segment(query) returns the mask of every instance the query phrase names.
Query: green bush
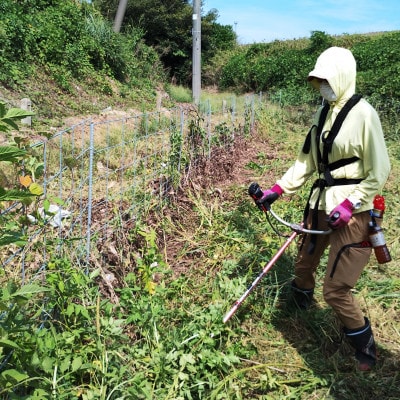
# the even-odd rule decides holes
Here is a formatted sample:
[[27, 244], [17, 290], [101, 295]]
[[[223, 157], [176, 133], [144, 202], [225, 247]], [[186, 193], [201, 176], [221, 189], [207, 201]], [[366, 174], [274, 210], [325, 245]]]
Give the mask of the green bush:
[[261, 43], [238, 47], [228, 59], [223, 58], [223, 65], [213, 65], [214, 69], [219, 71], [218, 84], [221, 89], [232, 89], [244, 92], [251, 91], [261, 91], [268, 92], [275, 100], [279, 98], [280, 104], [299, 104], [310, 101], [315, 103], [317, 97], [307, 95], [306, 77], [313, 68], [318, 55], [329, 46], [340, 46], [348, 48], [352, 51], [356, 59], [358, 72], [357, 79], [357, 91], [367, 97], [385, 113], [390, 112], [390, 108], [400, 100], [400, 54], [397, 50], [400, 45], [400, 31], [370, 35], [344, 35], [340, 37], [333, 37], [322, 32], [314, 31], [309, 40], [277, 41], [270, 43]]
[[115, 33], [110, 22], [106, 21], [91, 5], [85, 2], [80, 3], [73, 0], [29, 0], [17, 2], [6, 0], [0, 5], [0, 39], [3, 49], [0, 55], [0, 80], [15, 85], [21, 84], [36, 67], [50, 71], [55, 80], [63, 90], [70, 90], [70, 83], [73, 78], [80, 79], [100, 74], [111, 77], [123, 83], [144, 87], [151, 82], [162, 80], [163, 74], [157, 52], [143, 43], [143, 30], [133, 28], [122, 34]]

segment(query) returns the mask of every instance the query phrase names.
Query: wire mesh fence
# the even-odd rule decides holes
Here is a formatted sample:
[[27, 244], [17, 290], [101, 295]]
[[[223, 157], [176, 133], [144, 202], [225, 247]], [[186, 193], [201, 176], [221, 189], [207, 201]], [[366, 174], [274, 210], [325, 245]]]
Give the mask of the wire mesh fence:
[[249, 135], [254, 125], [256, 109], [262, 104], [262, 96], [248, 96], [239, 104], [235, 97], [216, 105], [206, 102], [196, 107], [190, 105], [135, 115], [95, 120], [84, 120], [32, 145], [30, 151], [36, 160], [41, 160], [41, 174], [37, 178], [44, 190], [43, 199], [28, 206], [18, 202], [1, 211], [1, 218], [17, 218], [24, 213], [30, 223], [23, 227], [28, 242], [22, 247], [6, 246], [1, 248], [3, 269], [21, 270], [22, 282], [44, 268], [50, 257], [67, 255], [72, 262], [85, 266], [89, 263], [92, 250], [113, 234], [115, 229], [141, 219], [151, 207], [167, 199], [171, 200], [180, 183], [190, 175], [199, 161], [212, 156], [212, 148], [230, 146], [238, 135]]

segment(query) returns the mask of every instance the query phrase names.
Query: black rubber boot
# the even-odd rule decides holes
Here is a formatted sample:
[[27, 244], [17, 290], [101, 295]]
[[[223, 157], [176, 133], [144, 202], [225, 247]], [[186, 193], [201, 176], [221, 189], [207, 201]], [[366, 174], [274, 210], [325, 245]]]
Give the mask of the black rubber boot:
[[368, 318], [364, 317], [365, 319], [365, 324], [362, 328], [356, 329], [351, 330], [351, 329], [344, 328], [344, 332], [349, 341], [351, 345], [356, 351], [355, 356], [359, 363], [359, 371], [369, 371], [375, 366], [377, 358], [376, 347], [371, 327]]
[[293, 299], [298, 308], [305, 310], [309, 309], [313, 301], [314, 289], [302, 289], [300, 288], [296, 285], [294, 279], [291, 283], [291, 288], [293, 295]]

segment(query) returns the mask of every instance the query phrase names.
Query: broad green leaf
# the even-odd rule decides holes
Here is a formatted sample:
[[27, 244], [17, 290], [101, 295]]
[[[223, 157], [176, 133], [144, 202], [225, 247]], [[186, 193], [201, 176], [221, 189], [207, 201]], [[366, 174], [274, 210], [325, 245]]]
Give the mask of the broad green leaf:
[[38, 285], [32, 284], [28, 284], [23, 286], [18, 290], [12, 294], [13, 298], [15, 296], [28, 296], [34, 294], [46, 292], [50, 290], [50, 289]]
[[29, 191], [34, 195], [39, 196], [43, 194], [44, 192], [42, 186], [37, 183], [32, 183], [29, 187]]
[[62, 206], [65, 204], [65, 201], [57, 197], [53, 197], [55, 198], [52, 198], [52, 200], [54, 203], [59, 205]]
[[58, 288], [61, 293], [63, 293], [65, 290], [65, 285], [63, 281], [61, 279], [58, 283]]
[[36, 166], [34, 171], [34, 175], [36, 178], [42, 176], [43, 176], [45, 168], [44, 167], [44, 163], [40, 163], [40, 164]]
[[53, 371], [53, 359], [47, 356], [43, 359], [42, 363], [42, 367], [44, 371], [49, 373]]
[[65, 157], [64, 160], [65, 165], [69, 168], [72, 169], [78, 165], [78, 160], [76, 158], [72, 157]]
[[33, 392], [33, 397], [30, 397], [31, 400], [38, 400], [47, 399], [48, 397], [48, 392], [46, 390], [40, 389], [35, 389], [34, 394]]
[[9, 108], [3, 118], [4, 119], [22, 119], [26, 117], [35, 115], [35, 113], [30, 111], [25, 110], [18, 108]]
[[85, 307], [80, 305], [79, 307], [79, 311], [82, 316], [89, 320], [90, 318], [89, 312], [88, 311]]
[[50, 201], [47, 199], [45, 199], [43, 203], [43, 208], [46, 214], [47, 213], [48, 213], [50, 206]]
[[3, 231], [0, 235], [0, 246], [4, 246], [10, 244], [14, 244], [20, 247], [23, 247], [27, 242], [25, 236], [18, 232], [8, 231]]
[[16, 161], [18, 157], [22, 157], [26, 155], [26, 151], [25, 151], [14, 146], [0, 146], [0, 161]]
[[5, 116], [2, 120], [3, 123], [5, 123], [10, 127], [16, 130], [19, 130], [19, 127], [18, 126], [13, 119], [9, 118], [5, 118]]
[[60, 372], [64, 373], [68, 370], [71, 363], [71, 357], [69, 356], [67, 356], [61, 361], [60, 366]]
[[33, 195], [29, 192], [21, 191], [13, 189], [14, 190], [9, 190], [7, 191], [3, 189], [4, 190], [0, 190], [0, 201], [18, 201], [30, 198], [32, 198]]
[[17, 349], [21, 349], [16, 343], [8, 339], [0, 339], [0, 347], [3, 347]]
[[20, 372], [15, 369], [9, 369], [2, 372], [1, 375], [4, 380], [9, 381], [14, 383], [18, 383], [24, 380], [29, 378], [29, 375], [25, 374]]
[[69, 317], [74, 313], [75, 309], [75, 307], [73, 303], [69, 303], [67, 307], [66, 312], [65, 312], [68, 317]]
[[74, 359], [72, 363], [72, 371], [77, 371], [82, 365], [82, 357], [78, 357]]
[[179, 363], [181, 367], [185, 367], [187, 363], [188, 364], [195, 364], [196, 362], [194, 356], [190, 353], [188, 354], [183, 354], [180, 358]]

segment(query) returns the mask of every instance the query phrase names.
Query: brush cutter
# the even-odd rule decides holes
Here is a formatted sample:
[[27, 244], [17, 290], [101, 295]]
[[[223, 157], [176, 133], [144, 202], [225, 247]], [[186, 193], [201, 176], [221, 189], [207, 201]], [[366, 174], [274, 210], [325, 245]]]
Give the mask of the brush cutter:
[[[315, 230], [311, 230], [303, 228], [302, 224], [295, 224], [285, 221], [272, 211], [270, 204], [264, 205], [260, 208], [265, 212], [270, 212], [273, 217], [278, 221], [289, 228], [293, 231], [282, 246], [265, 266], [261, 272], [242, 295], [234, 304], [231, 309], [227, 312], [222, 321], [226, 323], [234, 314], [240, 306], [264, 276], [273, 266], [298, 234], [307, 233], [311, 234], [326, 235], [332, 232], [330, 229], [325, 231]], [[263, 193], [261, 189], [257, 183], [252, 183], [250, 186], [248, 191], [250, 196], [257, 201], [262, 197]]]

